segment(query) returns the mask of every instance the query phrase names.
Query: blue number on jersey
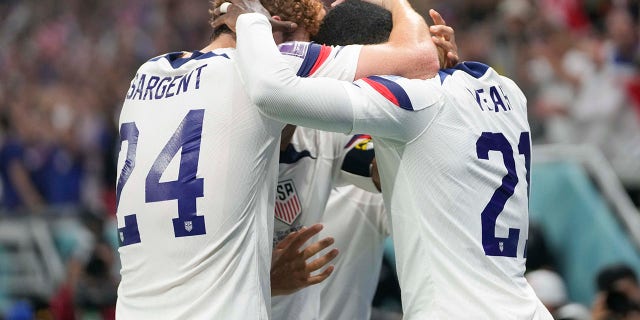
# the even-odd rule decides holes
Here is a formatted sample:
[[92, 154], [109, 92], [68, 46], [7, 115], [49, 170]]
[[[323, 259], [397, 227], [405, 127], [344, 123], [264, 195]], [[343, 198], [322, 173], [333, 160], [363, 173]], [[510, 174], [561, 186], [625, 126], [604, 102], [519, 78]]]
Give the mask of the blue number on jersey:
[[[123, 123], [120, 128], [121, 142], [128, 141], [127, 156], [119, 178], [117, 183], [116, 194], [116, 206], [118, 206], [122, 189], [128, 180], [135, 166], [135, 161], [139, 131], [135, 123]], [[125, 227], [118, 229], [120, 244], [122, 246], [140, 242], [140, 237], [137, 224], [137, 220], [135, 214], [124, 216], [125, 223]]]
[[[180, 124], [153, 164], [149, 173], [146, 178], [146, 203], [178, 199], [178, 218], [173, 219], [174, 232], [176, 237], [201, 235], [206, 233], [204, 217], [196, 215], [196, 198], [203, 197], [203, 179], [196, 177], [200, 148], [204, 110], [191, 110]], [[161, 175], [181, 148], [181, 156], [178, 181], [160, 182]]]
[[[196, 215], [196, 198], [203, 197], [203, 179], [196, 177], [200, 148], [204, 110], [191, 110], [185, 117], [154, 162], [151, 169], [146, 178], [145, 189], [145, 203], [178, 199], [178, 218], [173, 218], [174, 236], [179, 237], [201, 235], [206, 233], [204, 217]], [[135, 165], [136, 150], [139, 132], [134, 122], [121, 124], [121, 142], [127, 140], [129, 143], [126, 160], [117, 185], [117, 203], [119, 204], [120, 194], [130, 175]], [[124, 246], [141, 242], [136, 215], [132, 214], [124, 217], [125, 226], [118, 229], [120, 245]], [[180, 165], [178, 179], [174, 181], [160, 182], [162, 175], [179, 150], [181, 150]]]
[[[502, 133], [495, 133], [483, 132], [476, 144], [477, 158], [487, 160], [489, 159], [489, 151], [498, 151], [502, 153], [503, 161], [508, 173], [503, 177], [502, 182], [499, 188], [495, 190], [490, 200], [481, 213], [482, 239], [482, 244], [486, 255], [491, 256], [497, 256], [516, 257], [517, 253], [517, 247], [519, 239], [520, 229], [514, 228], [509, 228], [508, 234], [507, 238], [500, 238], [495, 236], [495, 228], [498, 215], [502, 212], [507, 201], [513, 194], [518, 181], [513, 150], [509, 142]], [[521, 133], [517, 151], [525, 156], [526, 179], [529, 186], [530, 149], [528, 132]]]

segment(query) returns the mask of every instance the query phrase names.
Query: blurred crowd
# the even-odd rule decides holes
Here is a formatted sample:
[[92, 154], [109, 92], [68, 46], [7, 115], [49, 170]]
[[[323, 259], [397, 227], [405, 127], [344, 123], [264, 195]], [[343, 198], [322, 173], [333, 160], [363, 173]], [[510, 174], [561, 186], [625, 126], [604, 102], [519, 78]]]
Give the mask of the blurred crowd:
[[[108, 235], [114, 233], [116, 160], [119, 148], [117, 116], [125, 94], [137, 67], [150, 58], [166, 52], [199, 49], [207, 45], [211, 32], [208, 22], [207, 1], [147, 0], [126, 1], [48, 0], [0, 0], [0, 217], [14, 217], [23, 215], [72, 216], [79, 222], [74, 228], [79, 243], [90, 243], [89, 248], [73, 249], [63, 256], [69, 268], [69, 281], [62, 286], [56, 301], [62, 305], [76, 301], [73, 293], [86, 287], [80, 279], [117, 282], [116, 260], [108, 249], [114, 242]], [[528, 97], [533, 143], [593, 144], [602, 151], [637, 202], [640, 188], [640, 0], [433, 0], [413, 2], [415, 8], [425, 15], [429, 8], [436, 8], [455, 29], [461, 59], [485, 62], [517, 82]], [[102, 298], [113, 298], [107, 291]]]
[[504, 0], [460, 1], [434, 1], [429, 5], [441, 11], [455, 29], [462, 59], [487, 62], [501, 73], [510, 77], [524, 90], [528, 99], [533, 143], [590, 144], [601, 150], [625, 185], [632, 193], [635, 203], [639, 204], [638, 191], [640, 187], [640, 67], [640, 25], [638, 21], [640, 6], [638, 0]]

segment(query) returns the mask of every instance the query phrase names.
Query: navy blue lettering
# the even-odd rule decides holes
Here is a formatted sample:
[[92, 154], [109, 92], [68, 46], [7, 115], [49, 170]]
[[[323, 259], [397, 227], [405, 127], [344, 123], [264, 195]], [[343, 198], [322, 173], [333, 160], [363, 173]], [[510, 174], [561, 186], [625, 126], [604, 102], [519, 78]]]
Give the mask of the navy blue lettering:
[[135, 93], [136, 86], [135, 84], [138, 77], [138, 74], [136, 74], [134, 78], [131, 82], [130, 89], [127, 94], [126, 99], [131, 99], [133, 95], [134, 91]]
[[140, 77], [137, 88], [133, 96], [133, 99], [136, 99], [138, 96], [137, 100], [138, 99], [142, 99], [142, 94], [144, 89], [146, 76], [145, 74], [142, 74]]
[[174, 96], [174, 94], [171, 90], [176, 84], [175, 85], [176, 80], [183, 77], [183, 76], [184, 75], [174, 76], [167, 89], [167, 91], [165, 97], [168, 98]]
[[150, 100], [167, 98], [187, 92], [190, 88], [192, 75], [196, 72], [195, 90], [200, 88], [200, 78], [202, 71], [207, 65], [207, 63], [186, 74], [170, 77], [150, 76], [147, 82], [147, 74], [140, 73], [135, 75], [134, 79], [131, 81], [129, 89], [127, 92], [126, 99]]
[[193, 72], [193, 71], [187, 75], [183, 76], [178, 86], [178, 90], [177, 88], [176, 93], [177, 96], [180, 92], [180, 89], [182, 89], [182, 92], [186, 92], [188, 88], [189, 82], [190, 84], [190, 79]]
[[479, 107], [481, 111], [493, 111], [497, 114], [500, 110], [501, 107], [503, 111], [508, 111], [512, 110], [510, 102], [508, 97], [504, 94], [503, 89], [499, 86], [491, 86], [487, 88], [480, 88], [472, 90], [467, 87], [467, 91], [472, 95]]
[[484, 93], [485, 93], [484, 89], [479, 89], [475, 90], [476, 94], [476, 100], [482, 111], [483, 110], [484, 112], [484, 108], [481, 106], [485, 105], [489, 110], [494, 110], [486, 103], [488, 102], [486, 98]]
[[471, 93], [471, 91], [467, 89], [472, 95], [474, 95], [475, 100], [477, 101], [478, 105], [482, 111], [484, 111], [484, 107], [483, 109], [481, 102], [480, 104], [480, 97], [479, 93], [483, 92], [483, 90], [481, 89], [475, 91], [475, 95], [474, 93]]
[[148, 95], [152, 101], [153, 99], [153, 95], [152, 91], [156, 86], [160, 78], [156, 76], [151, 76], [153, 77], [150, 77], [148, 84], [147, 82], [147, 87], [143, 98], [141, 99], [146, 100], [147, 98]]
[[510, 110], [511, 110], [510, 101], [508, 97], [504, 92], [501, 86], [498, 86], [506, 104], [509, 109]]
[[490, 86], [490, 95], [494, 105], [495, 112], [499, 112], [499, 106], [501, 106], [504, 111], [507, 111], [507, 108], [504, 103], [496, 87], [492, 86], [491, 88]]
[[[156, 91], [155, 99], [161, 99], [163, 98], [165, 94], [167, 89], [167, 85], [162, 83], [172, 80], [171, 79], [171, 77], [164, 77], [160, 82]], [[162, 91], [159, 90], [160, 89], [162, 89]]]
[[200, 79], [201, 73], [203, 68], [207, 66], [207, 64], [201, 66], [197, 68], [196, 67], [197, 75], [196, 80], [195, 89], [199, 89], [200, 85]]

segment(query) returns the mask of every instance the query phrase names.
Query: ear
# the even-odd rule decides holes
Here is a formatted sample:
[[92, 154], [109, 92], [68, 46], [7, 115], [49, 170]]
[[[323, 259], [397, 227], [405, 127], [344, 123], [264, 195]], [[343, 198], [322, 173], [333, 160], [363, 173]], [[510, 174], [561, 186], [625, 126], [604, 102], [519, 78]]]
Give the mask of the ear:
[[273, 20], [282, 21], [282, 18], [279, 16], [276, 15], [272, 16], [272, 18]]

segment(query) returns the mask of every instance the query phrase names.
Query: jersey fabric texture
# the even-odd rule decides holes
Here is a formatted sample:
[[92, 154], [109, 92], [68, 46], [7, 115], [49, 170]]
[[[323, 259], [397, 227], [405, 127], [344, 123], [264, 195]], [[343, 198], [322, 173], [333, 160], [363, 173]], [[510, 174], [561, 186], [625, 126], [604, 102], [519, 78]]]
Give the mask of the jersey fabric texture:
[[[431, 80], [412, 80], [396, 77], [372, 77], [355, 82], [372, 98], [368, 102], [354, 103], [354, 130], [371, 133], [376, 144], [376, 154], [386, 203], [391, 213], [398, 275], [402, 291], [403, 312], [405, 319], [552, 319], [524, 278], [528, 227], [528, 202], [530, 149], [529, 126], [527, 121], [526, 98], [513, 82], [481, 63], [464, 63], [453, 69], [445, 70]], [[354, 101], [362, 97], [352, 94]], [[379, 116], [385, 112], [386, 121]]]
[[[274, 245], [292, 232], [322, 221], [322, 215], [331, 191], [332, 186], [347, 183], [347, 173], [341, 171], [341, 165], [347, 150], [346, 146], [351, 137], [347, 135], [299, 127], [295, 131], [291, 141], [286, 150], [280, 153], [278, 183], [276, 193], [274, 233], [273, 243]], [[279, 45], [280, 51], [299, 76], [323, 76], [353, 81], [361, 46], [331, 47], [302, 42], [290, 42]], [[318, 319], [320, 310], [320, 292], [318, 286], [311, 286], [292, 294], [272, 298], [272, 317], [277, 320]], [[314, 237], [311, 241], [315, 241], [318, 237]]]
[[371, 134], [375, 143], [385, 205], [390, 212], [405, 319], [552, 319], [524, 278], [528, 224], [528, 190], [531, 143], [524, 95], [513, 82], [481, 63], [463, 63], [428, 80], [411, 80], [394, 76], [371, 77], [351, 83], [319, 78], [315, 79], [296, 78], [295, 74], [285, 68], [272, 40], [268, 20], [253, 13], [239, 16], [237, 24], [239, 68], [246, 82], [249, 94], [265, 114], [285, 122], [338, 132]]
[[181, 52], [159, 56], [141, 66], [132, 82], [120, 116], [122, 147], [118, 163], [118, 218], [122, 280], [118, 290], [117, 319], [268, 319], [270, 306], [270, 270], [274, 203], [276, 186], [279, 137], [284, 124], [262, 116], [248, 98], [235, 68], [235, 49], [221, 49], [206, 53], [194, 52], [190, 58], [181, 58]]
[[371, 318], [371, 306], [377, 285], [383, 257], [384, 241], [389, 234], [389, 226], [381, 194], [369, 192], [353, 186], [349, 185], [333, 189], [323, 216], [324, 229], [320, 232], [320, 237], [332, 236], [335, 240], [334, 246], [340, 250], [340, 254], [334, 263], [336, 272], [319, 285], [321, 291], [320, 318], [324, 320], [367, 320]]
[[[302, 127], [298, 127], [295, 131], [291, 142], [287, 151], [281, 152], [279, 168], [278, 184], [276, 192], [276, 203], [274, 229], [274, 245], [291, 232], [298, 230], [303, 226], [308, 226], [322, 221], [322, 215], [334, 183], [340, 184], [341, 165], [344, 154], [344, 146], [349, 139], [348, 135], [326, 132]], [[319, 310], [319, 289], [315, 286], [311, 286], [290, 295], [272, 297], [272, 314], [274, 319], [317, 319]], [[315, 237], [310, 241], [316, 241]]]

